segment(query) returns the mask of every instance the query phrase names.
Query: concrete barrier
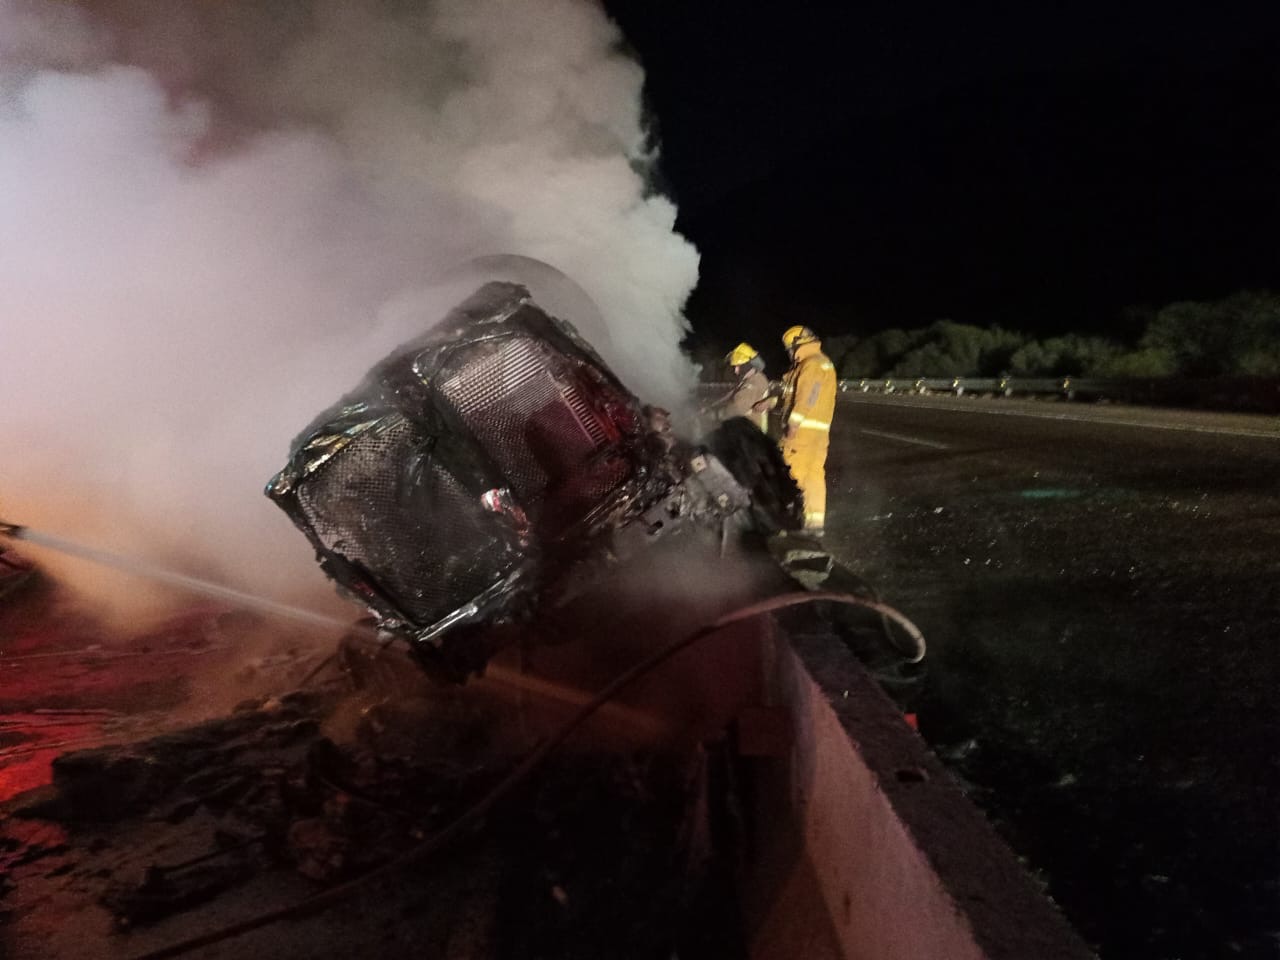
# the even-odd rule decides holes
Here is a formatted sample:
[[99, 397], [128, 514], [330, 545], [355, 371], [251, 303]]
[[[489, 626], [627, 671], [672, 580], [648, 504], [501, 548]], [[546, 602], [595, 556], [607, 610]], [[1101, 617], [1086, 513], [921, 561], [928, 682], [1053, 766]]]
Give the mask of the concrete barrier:
[[743, 904], [751, 955], [759, 960], [803, 957], [854, 960], [1083, 960], [1094, 955], [1022, 869], [1021, 865], [881, 691], [839, 641], [829, 636], [786, 638], [777, 633], [763, 644], [771, 651], [769, 695], [789, 728], [790, 748], [774, 756], [749, 760], [751, 868], [744, 873]]

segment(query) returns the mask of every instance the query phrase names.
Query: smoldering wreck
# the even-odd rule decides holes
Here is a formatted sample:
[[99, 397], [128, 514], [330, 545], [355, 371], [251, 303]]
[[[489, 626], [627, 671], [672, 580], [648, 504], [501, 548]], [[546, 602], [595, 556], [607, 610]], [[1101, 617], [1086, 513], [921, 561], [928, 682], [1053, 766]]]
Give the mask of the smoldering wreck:
[[710, 534], [724, 547], [747, 533], [766, 535], [798, 527], [799, 493], [772, 445], [760, 433], [731, 422], [702, 446], [690, 445], [671, 431], [666, 410], [640, 404], [571, 325], [544, 313], [520, 285], [494, 282], [485, 286], [421, 339], [403, 347], [373, 369], [364, 382], [304, 431], [288, 464], [266, 489], [313, 543], [321, 566], [346, 592], [370, 608], [379, 631], [400, 638], [427, 669], [459, 677], [483, 664], [496, 639], [536, 620], [546, 622], [570, 595], [659, 540]]
[[[417, 340], [398, 349], [303, 431], [267, 492], [312, 544], [322, 569], [363, 611], [332, 655], [216, 720], [58, 756], [49, 784], [16, 797], [0, 830], [0, 938], [12, 957], [432, 955], [446, 957], [1082, 957], [1088, 955], [853, 655], [898, 665], [920, 661], [924, 641], [908, 620], [794, 534], [802, 504], [775, 447], [747, 421], [730, 421], [696, 444], [673, 431], [668, 414], [635, 398], [571, 324], [543, 310], [522, 286], [497, 281], [485, 285]], [[240, 620], [211, 615], [199, 629], [234, 639]]]

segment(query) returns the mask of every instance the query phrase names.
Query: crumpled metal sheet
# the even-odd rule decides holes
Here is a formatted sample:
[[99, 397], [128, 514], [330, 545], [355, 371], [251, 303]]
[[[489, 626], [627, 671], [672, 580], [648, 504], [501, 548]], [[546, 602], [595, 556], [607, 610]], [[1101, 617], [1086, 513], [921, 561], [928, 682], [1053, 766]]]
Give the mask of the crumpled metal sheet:
[[680, 442], [671, 434], [662, 411], [644, 407], [569, 324], [543, 312], [519, 284], [487, 283], [422, 337], [402, 346], [373, 368], [358, 387], [319, 416], [296, 440], [288, 462], [265, 489], [310, 539], [324, 572], [375, 615], [382, 629], [406, 638], [426, 656], [442, 649], [467, 626], [503, 623], [530, 617], [569, 567], [578, 565], [614, 534], [635, 526], [640, 541], [691, 523], [716, 526], [751, 504], [751, 498], [715, 458]]

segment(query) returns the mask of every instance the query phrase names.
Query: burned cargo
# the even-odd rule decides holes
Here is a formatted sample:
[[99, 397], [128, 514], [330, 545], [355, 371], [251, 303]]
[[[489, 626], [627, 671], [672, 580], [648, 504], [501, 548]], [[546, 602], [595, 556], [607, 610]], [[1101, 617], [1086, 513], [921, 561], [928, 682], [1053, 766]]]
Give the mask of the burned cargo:
[[[752, 532], [771, 533], [798, 525], [799, 496], [775, 449], [756, 431], [731, 422], [704, 447], [683, 441], [672, 432], [666, 411], [640, 403], [569, 323], [542, 310], [522, 285], [488, 282], [426, 334], [396, 350], [372, 369], [357, 388], [319, 416], [296, 441], [288, 464], [268, 485], [266, 491], [313, 543], [321, 567], [345, 593], [369, 609], [382, 636], [406, 640], [417, 659], [434, 674], [462, 680], [536, 616], [544, 616], [575, 589], [659, 539], [678, 535], [717, 536], [726, 544]], [[731, 471], [711, 450], [733, 451]]]

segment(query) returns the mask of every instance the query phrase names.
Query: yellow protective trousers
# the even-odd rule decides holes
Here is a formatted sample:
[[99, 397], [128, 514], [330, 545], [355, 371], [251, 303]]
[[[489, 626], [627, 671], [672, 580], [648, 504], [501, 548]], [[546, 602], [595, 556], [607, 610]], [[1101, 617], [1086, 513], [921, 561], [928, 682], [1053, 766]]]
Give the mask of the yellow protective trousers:
[[806, 530], [822, 530], [825, 525], [826, 492], [825, 463], [828, 454], [829, 430], [810, 427], [799, 427], [782, 445], [783, 457], [803, 496], [804, 508], [804, 526]]

